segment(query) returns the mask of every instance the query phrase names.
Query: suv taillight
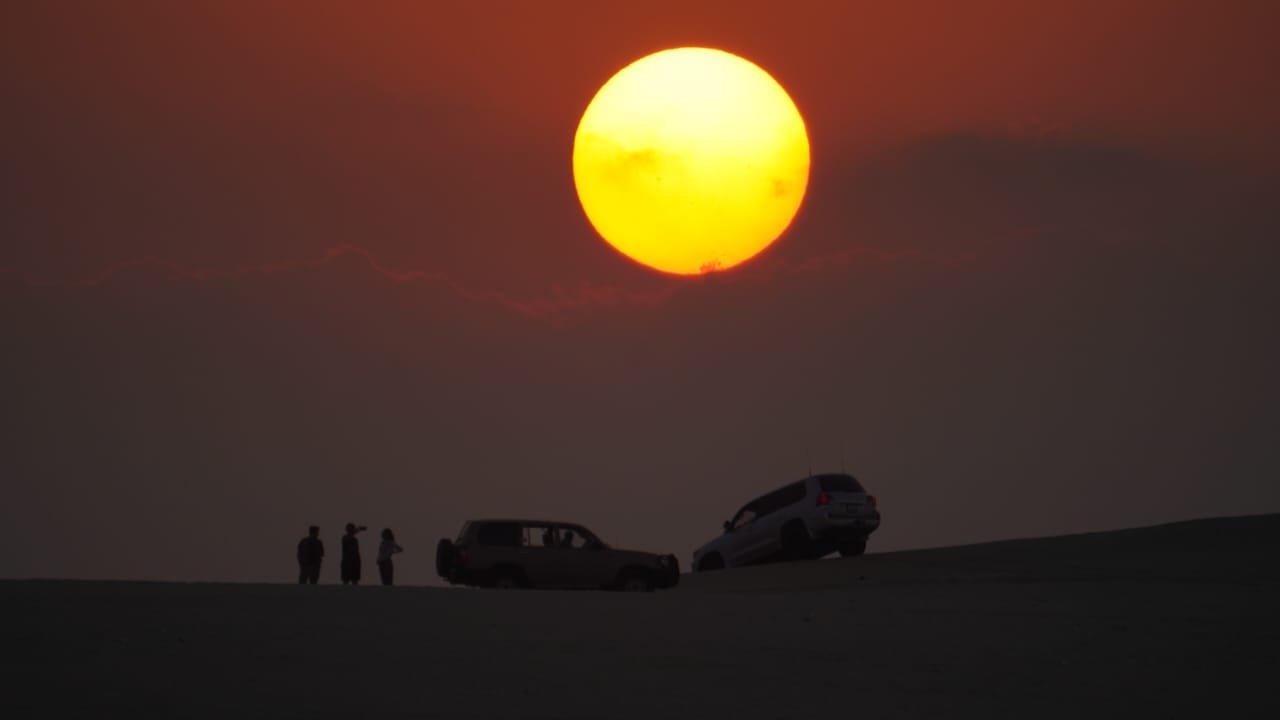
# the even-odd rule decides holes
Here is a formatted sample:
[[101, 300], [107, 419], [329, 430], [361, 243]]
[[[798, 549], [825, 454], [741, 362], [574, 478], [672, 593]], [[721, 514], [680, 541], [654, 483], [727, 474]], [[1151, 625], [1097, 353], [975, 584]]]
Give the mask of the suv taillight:
[[870, 504], [873, 508], [877, 507], [877, 501], [876, 496], [872, 495], [867, 495], [867, 498]]
[[823, 506], [829, 504], [831, 501], [831, 497], [827, 492], [822, 492], [817, 496], [816, 503], [817, 506]]

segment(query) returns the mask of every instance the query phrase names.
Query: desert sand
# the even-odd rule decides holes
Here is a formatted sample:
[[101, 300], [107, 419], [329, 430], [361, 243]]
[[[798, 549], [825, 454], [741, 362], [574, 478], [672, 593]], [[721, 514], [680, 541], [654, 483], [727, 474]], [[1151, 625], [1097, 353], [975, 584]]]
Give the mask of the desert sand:
[[322, 586], [24, 581], [0, 582], [5, 717], [252, 718], [323, 717], [557, 718], [1280, 717], [1280, 515], [1205, 520], [1123, 531], [882, 554], [685, 576], [677, 590], [647, 594]]

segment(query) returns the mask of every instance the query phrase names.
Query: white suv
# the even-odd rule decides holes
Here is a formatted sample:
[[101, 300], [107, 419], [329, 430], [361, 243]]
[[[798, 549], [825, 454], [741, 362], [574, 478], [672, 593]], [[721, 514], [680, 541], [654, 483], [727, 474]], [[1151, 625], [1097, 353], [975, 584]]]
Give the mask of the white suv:
[[819, 558], [837, 551], [843, 556], [860, 555], [865, 552], [867, 537], [879, 527], [880, 517], [875, 496], [868, 494], [855, 478], [847, 474], [824, 474], [805, 478], [755, 499], [743, 506], [731, 519], [723, 524], [723, 534], [700, 547], [693, 555], [693, 570], [702, 571], [781, 560]]

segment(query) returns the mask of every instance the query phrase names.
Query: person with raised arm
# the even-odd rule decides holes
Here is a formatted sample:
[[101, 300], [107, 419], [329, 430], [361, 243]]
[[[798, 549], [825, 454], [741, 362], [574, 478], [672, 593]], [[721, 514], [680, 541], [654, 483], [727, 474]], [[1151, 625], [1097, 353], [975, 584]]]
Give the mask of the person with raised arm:
[[394, 535], [390, 528], [384, 528], [381, 534], [381, 541], [377, 555], [377, 562], [382, 584], [386, 586], [394, 585], [394, 569], [392, 556], [403, 551], [402, 547], [396, 543]]

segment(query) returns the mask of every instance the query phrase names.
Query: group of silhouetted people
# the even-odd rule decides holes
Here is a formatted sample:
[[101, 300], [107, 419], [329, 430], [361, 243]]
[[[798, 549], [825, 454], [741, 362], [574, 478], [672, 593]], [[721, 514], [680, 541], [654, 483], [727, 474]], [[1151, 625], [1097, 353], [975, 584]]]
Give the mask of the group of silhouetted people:
[[[299, 584], [317, 584], [324, 555], [324, 546], [319, 537], [319, 526], [310, 526], [308, 535], [299, 542], [297, 548], [297, 559], [299, 567]], [[362, 565], [357, 534], [368, 528], [347, 523], [342, 541], [342, 553], [340, 567], [342, 584], [359, 585], [361, 577]], [[392, 556], [403, 551], [402, 547], [396, 543], [393, 532], [387, 527], [381, 531], [381, 541], [377, 554], [377, 564], [382, 585], [394, 585], [394, 568]]]

